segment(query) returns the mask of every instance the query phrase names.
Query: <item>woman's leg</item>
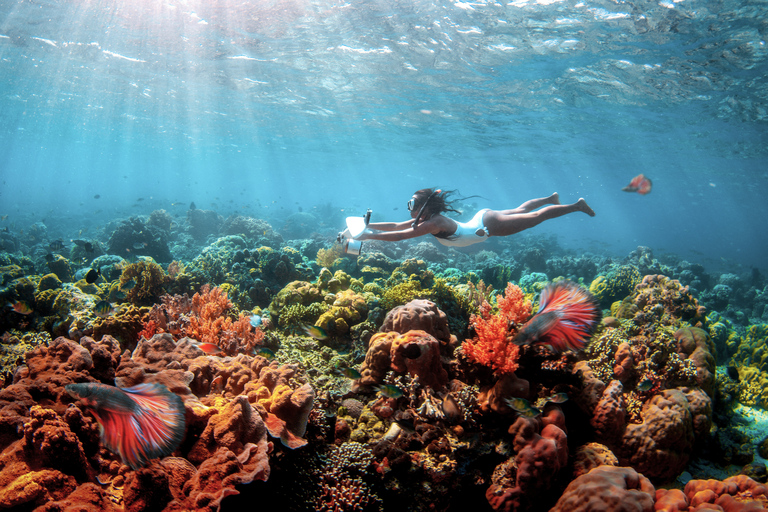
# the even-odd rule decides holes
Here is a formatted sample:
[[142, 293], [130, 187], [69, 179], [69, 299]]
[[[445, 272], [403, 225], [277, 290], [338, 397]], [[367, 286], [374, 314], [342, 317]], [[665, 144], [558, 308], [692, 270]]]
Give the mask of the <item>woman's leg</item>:
[[558, 192], [554, 192], [550, 197], [534, 199], [527, 201], [515, 209], [503, 210], [498, 212], [505, 215], [510, 215], [530, 212], [540, 207], [549, 204], [560, 205]]
[[558, 204], [549, 206], [533, 212], [507, 214], [506, 211], [488, 211], [484, 217], [484, 224], [490, 236], [506, 236], [517, 233], [535, 226], [546, 220], [556, 218], [574, 212], [584, 212], [591, 216], [595, 216], [594, 212], [582, 197], [576, 203], [565, 205]]

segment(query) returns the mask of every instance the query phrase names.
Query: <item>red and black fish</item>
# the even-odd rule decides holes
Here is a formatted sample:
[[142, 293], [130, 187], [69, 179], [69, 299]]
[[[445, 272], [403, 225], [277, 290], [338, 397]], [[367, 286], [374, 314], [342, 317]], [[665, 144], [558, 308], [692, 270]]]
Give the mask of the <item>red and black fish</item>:
[[651, 192], [652, 187], [652, 183], [650, 179], [646, 177], [642, 174], [639, 174], [630, 181], [629, 185], [628, 185], [621, 189], [626, 192], [636, 192], [641, 195], [645, 195]]
[[90, 409], [100, 424], [102, 441], [108, 449], [119, 454], [123, 462], [135, 470], [145, 465], [148, 460], [169, 455], [178, 447], [183, 439], [185, 430], [185, 408], [182, 399], [162, 385], [154, 383], [146, 383], [127, 388], [120, 388], [98, 383], [80, 383], [67, 385], [65, 389], [72, 396], [80, 399], [85, 406]]
[[583, 348], [587, 340], [593, 333], [601, 318], [601, 311], [596, 300], [589, 291], [570, 281], [561, 281], [547, 285], [541, 293], [538, 312], [522, 327], [514, 339], [514, 343], [520, 345], [535, 344], [543, 344], [548, 345], [554, 350], [558, 352], [569, 350], [579, 350]]

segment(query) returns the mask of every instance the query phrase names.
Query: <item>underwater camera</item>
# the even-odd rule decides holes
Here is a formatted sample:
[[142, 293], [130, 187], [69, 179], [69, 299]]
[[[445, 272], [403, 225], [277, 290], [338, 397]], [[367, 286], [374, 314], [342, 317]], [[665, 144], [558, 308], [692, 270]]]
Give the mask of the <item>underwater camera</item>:
[[362, 241], [355, 239], [364, 233], [370, 221], [372, 211], [369, 208], [363, 217], [346, 217], [346, 229], [338, 234], [337, 241], [342, 244], [342, 247], [345, 253], [357, 256], [361, 253]]

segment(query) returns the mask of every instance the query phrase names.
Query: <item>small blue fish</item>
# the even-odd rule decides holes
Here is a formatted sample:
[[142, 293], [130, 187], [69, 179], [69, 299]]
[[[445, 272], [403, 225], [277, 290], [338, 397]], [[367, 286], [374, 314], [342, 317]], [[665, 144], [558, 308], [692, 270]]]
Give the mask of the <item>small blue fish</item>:
[[404, 392], [398, 387], [394, 385], [384, 384], [376, 387], [375, 388], [377, 391], [386, 397], [391, 398], [398, 398], [403, 396]]
[[262, 325], [262, 317], [258, 315], [254, 315], [250, 317], [250, 324], [252, 327], [256, 328]]
[[307, 335], [319, 341], [323, 341], [328, 339], [328, 335], [325, 330], [320, 327], [313, 325], [304, 325], [303, 329]]

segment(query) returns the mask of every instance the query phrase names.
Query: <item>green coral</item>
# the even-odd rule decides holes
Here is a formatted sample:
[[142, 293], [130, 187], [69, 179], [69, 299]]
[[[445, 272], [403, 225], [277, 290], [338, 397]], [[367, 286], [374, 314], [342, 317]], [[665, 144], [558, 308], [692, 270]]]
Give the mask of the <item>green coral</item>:
[[68, 260], [59, 254], [54, 254], [50, 261], [47, 262], [50, 271], [57, 275], [60, 280], [64, 282], [69, 282], [73, 280], [73, 274], [71, 266]]
[[[232, 268], [236, 253], [247, 246], [246, 241], [243, 237], [234, 235], [220, 237], [212, 244], [204, 248], [200, 254], [185, 268], [185, 273], [200, 274], [204, 277], [205, 282], [216, 285], [219, 285], [227, 281], [231, 276], [228, 270]], [[261, 248], [258, 253], [261, 254]]]
[[[389, 427], [385, 422], [378, 418], [368, 406], [365, 406], [359, 417], [356, 421], [352, 419], [353, 423], [349, 424], [354, 426], [350, 436], [350, 441], [365, 443], [374, 440], [378, 439], [386, 433]], [[347, 421], [352, 417], [346, 417]]]
[[620, 319], [632, 319], [639, 309], [634, 302], [633, 297], [629, 296], [622, 300], [614, 302], [611, 306], [611, 315]]
[[740, 381], [738, 398], [739, 402], [745, 405], [762, 408], [768, 411], [768, 373], [760, 371], [756, 368], [747, 366], [741, 366], [739, 370]]
[[52, 290], [57, 289], [62, 287], [62, 281], [58, 278], [56, 274], [50, 273], [41, 277], [40, 281], [37, 287], [38, 292], [48, 290]]
[[540, 293], [543, 288], [548, 284], [550, 280], [546, 274], [538, 272], [532, 272], [520, 278], [519, 283], [520, 288], [524, 291], [525, 294], [532, 294], [534, 295]]
[[126, 300], [131, 303], [147, 305], [156, 301], [159, 297], [165, 293], [164, 285], [168, 283], [170, 279], [159, 265], [153, 261], [147, 260], [143, 260], [128, 265], [123, 271], [120, 277], [120, 286], [123, 291], [128, 290], [126, 294]]
[[282, 309], [278, 318], [278, 325], [283, 329], [291, 332], [298, 333], [302, 332], [302, 327], [309, 324], [310, 325], [314, 324], [321, 315], [327, 310], [329, 306], [322, 302], [317, 302], [309, 305], [297, 304], [293, 304]]
[[12, 330], [9, 332], [5, 333], [0, 341], [0, 383], [3, 377], [9, 383], [12, 374], [19, 365], [24, 363], [24, 355], [29, 351], [41, 345], [47, 345], [51, 340], [51, 336], [46, 332], [35, 332], [22, 334], [20, 331]]
[[350, 289], [342, 291], [336, 294], [336, 298], [330, 308], [321, 315], [315, 323], [330, 334], [341, 335], [348, 334], [350, 327], [364, 320], [367, 316], [368, 308], [365, 298]]
[[384, 309], [388, 311], [398, 306], [406, 304], [412, 300], [417, 299], [426, 299], [430, 297], [430, 292], [423, 289], [421, 284], [416, 276], [412, 276], [412, 278], [400, 283], [386, 289], [381, 299], [381, 304]]
[[0, 285], [5, 286], [12, 281], [19, 278], [23, 277], [26, 273], [20, 266], [14, 264], [12, 265], [7, 265], [0, 267]]
[[292, 281], [283, 288], [278, 293], [271, 302], [268, 308], [271, 316], [278, 317], [284, 314], [284, 310], [290, 306], [295, 305], [300, 305], [307, 306], [316, 302], [322, 302], [324, 298], [324, 294], [319, 287], [308, 282], [304, 281]]
[[738, 341], [736, 345], [736, 350], [732, 359], [736, 363], [754, 367], [762, 372], [768, 372], [768, 351], [765, 344], [768, 343], [768, 324], [755, 324], [749, 326], [744, 337], [735, 337]]
[[591, 283], [589, 288], [591, 292], [604, 308], [609, 307], [613, 302], [622, 300], [633, 292], [636, 285], [640, 283], [642, 279], [640, 272], [633, 266], [629, 265], [621, 265], [615, 267], [605, 275], [597, 276]]

